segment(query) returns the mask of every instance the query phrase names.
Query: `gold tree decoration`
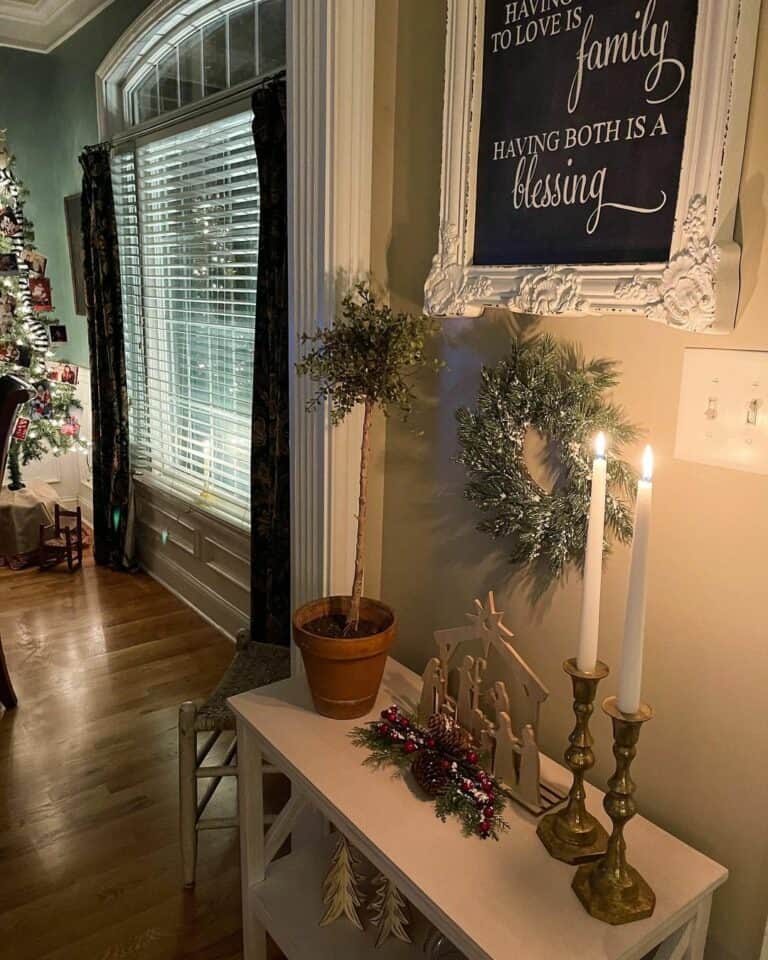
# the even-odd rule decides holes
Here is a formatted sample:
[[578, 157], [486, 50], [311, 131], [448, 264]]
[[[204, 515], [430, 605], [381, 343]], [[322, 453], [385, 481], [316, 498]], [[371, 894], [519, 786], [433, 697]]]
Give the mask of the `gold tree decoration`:
[[324, 402], [328, 402], [331, 422], [337, 426], [358, 404], [364, 408], [361, 449], [358, 520], [354, 577], [345, 636], [352, 636], [358, 628], [363, 587], [371, 429], [374, 410], [378, 407], [388, 416], [394, 412], [406, 421], [412, 410], [414, 395], [411, 381], [421, 368], [428, 367], [436, 371], [443, 366], [441, 361], [426, 357], [427, 338], [438, 329], [436, 321], [428, 317], [393, 312], [388, 305], [378, 302], [368, 283], [360, 282], [342, 300], [341, 311], [331, 326], [312, 335], [303, 334], [302, 343], [311, 345], [310, 352], [296, 365], [297, 373], [310, 377], [317, 385], [316, 393], [306, 406], [309, 411], [317, 410]]
[[320, 922], [320, 926], [328, 926], [344, 915], [357, 929], [362, 930], [363, 926], [358, 914], [361, 901], [359, 886], [360, 880], [356, 871], [357, 861], [349, 843], [344, 835], [339, 833], [336, 847], [333, 855], [331, 868], [323, 884], [323, 901], [328, 907]]
[[379, 874], [374, 881], [375, 894], [369, 908], [373, 915], [371, 922], [379, 928], [376, 946], [381, 947], [391, 936], [407, 943], [412, 942], [406, 928], [410, 923], [407, 903], [400, 893], [395, 884], [383, 875]]

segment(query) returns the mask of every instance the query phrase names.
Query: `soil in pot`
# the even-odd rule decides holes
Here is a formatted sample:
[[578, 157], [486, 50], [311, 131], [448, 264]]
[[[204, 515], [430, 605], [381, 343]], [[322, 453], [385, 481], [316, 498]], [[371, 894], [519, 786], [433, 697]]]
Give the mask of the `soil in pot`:
[[346, 633], [346, 617], [342, 615], [328, 615], [316, 619], [306, 624], [304, 629], [315, 635], [335, 639], [356, 639], [373, 636], [381, 632], [381, 627], [373, 622], [361, 619], [356, 630]]

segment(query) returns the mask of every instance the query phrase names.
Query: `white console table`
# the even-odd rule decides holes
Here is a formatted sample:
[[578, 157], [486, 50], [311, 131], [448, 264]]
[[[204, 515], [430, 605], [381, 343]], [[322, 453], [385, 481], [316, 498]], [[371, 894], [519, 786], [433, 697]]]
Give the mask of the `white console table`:
[[[570, 888], [574, 869], [550, 858], [535, 834], [537, 820], [513, 803], [507, 808], [511, 830], [499, 842], [463, 838], [457, 822], [439, 823], [431, 805], [388, 772], [363, 767], [366, 752], [352, 745], [347, 733], [363, 721], [347, 722], [324, 719], [314, 712], [303, 678], [294, 678], [232, 698], [229, 703], [237, 716], [244, 948], [244, 960], [265, 960], [267, 930], [289, 960], [412, 960], [423, 955], [420, 946], [393, 941], [376, 950], [371, 930], [361, 933], [343, 919], [321, 929], [321, 883], [328, 869], [332, 839], [326, 835], [293, 842], [291, 854], [275, 859], [303, 811], [310, 805], [341, 830], [375, 867], [392, 879], [414, 907], [471, 960], [640, 960], [661, 943], [654, 960], [702, 960], [712, 895], [727, 878], [727, 870], [638, 815], [626, 829], [630, 859], [654, 888], [658, 902], [653, 918], [614, 928], [589, 917]], [[272, 763], [292, 781], [292, 797], [264, 838], [262, 762]], [[373, 718], [393, 701], [411, 707], [416, 703], [419, 678], [390, 659]], [[543, 774], [550, 780], [568, 784], [567, 771], [543, 756]], [[589, 787], [588, 808], [610, 826], [602, 811], [602, 792]]]

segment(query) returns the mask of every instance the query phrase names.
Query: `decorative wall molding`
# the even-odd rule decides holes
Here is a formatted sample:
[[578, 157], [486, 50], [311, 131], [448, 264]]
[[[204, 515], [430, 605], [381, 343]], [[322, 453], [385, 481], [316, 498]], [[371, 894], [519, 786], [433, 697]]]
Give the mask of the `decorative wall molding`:
[[[370, 271], [375, 0], [288, 0], [289, 192], [290, 364], [298, 360], [300, 335], [332, 322], [338, 297], [350, 278]], [[311, 382], [291, 375], [292, 589], [294, 606], [315, 597], [334, 592], [349, 593], [354, 563], [356, 497], [358, 492], [360, 419], [356, 414], [334, 429], [324, 413], [307, 414], [304, 406], [311, 393]]]
[[239, 629], [247, 626], [250, 618], [250, 537], [248, 532], [238, 530], [170, 495], [149, 483], [138, 481], [135, 485], [138, 560], [142, 568], [229, 636], [234, 637]]
[[18, 0], [0, 0], [0, 46], [12, 47], [32, 52], [49, 53], [70, 37], [111, 4], [114, 0], [29, 0], [25, 3]]
[[668, 263], [526, 266], [516, 267], [475, 266], [473, 262], [477, 152], [481, 111], [485, 0], [448, 0], [440, 245], [425, 287], [425, 310], [434, 315], [479, 316], [487, 306], [502, 306], [525, 312], [545, 314], [636, 313], [681, 329], [698, 332], [725, 333], [734, 327], [738, 302], [740, 252], [734, 234], [761, 0], [699, 0], [691, 94], [671, 255]]

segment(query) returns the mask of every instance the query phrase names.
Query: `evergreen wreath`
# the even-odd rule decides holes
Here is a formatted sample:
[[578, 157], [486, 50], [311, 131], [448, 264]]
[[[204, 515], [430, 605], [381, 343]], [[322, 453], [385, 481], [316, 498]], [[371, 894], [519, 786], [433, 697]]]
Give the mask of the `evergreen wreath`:
[[[622, 498], [633, 499], [635, 472], [619, 457], [622, 447], [638, 438], [640, 430], [626, 420], [623, 409], [606, 398], [606, 392], [618, 383], [617, 363], [603, 358], [585, 360], [579, 346], [559, 342], [547, 334], [515, 340], [510, 354], [493, 367], [484, 367], [476, 408], [457, 410], [458, 436], [461, 451], [457, 460], [468, 468], [465, 496], [488, 516], [477, 525], [479, 531], [511, 540], [511, 563], [518, 565], [533, 565], [551, 580], [561, 579], [569, 562], [583, 569], [590, 501], [594, 436], [602, 430], [609, 439], [606, 526], [622, 544], [631, 541], [633, 528], [630, 506]], [[525, 463], [524, 448], [526, 434], [532, 427], [546, 442], [546, 465], [555, 482], [551, 492], [546, 491], [532, 477]]]

